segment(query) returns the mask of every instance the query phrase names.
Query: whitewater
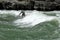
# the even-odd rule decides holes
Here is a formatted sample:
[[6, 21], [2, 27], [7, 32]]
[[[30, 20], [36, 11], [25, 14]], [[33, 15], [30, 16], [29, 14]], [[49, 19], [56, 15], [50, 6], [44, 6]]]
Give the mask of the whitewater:
[[[47, 12], [37, 11], [35, 10], [31, 11], [25, 10], [27, 11], [24, 11], [26, 15], [24, 18], [18, 19], [14, 21], [13, 20], [13, 25], [20, 27], [32, 27], [38, 24], [46, 21], [50, 21], [57, 18], [58, 17], [53, 16], [49, 16], [44, 14], [45, 13], [50, 13], [52, 12]], [[11, 10], [12, 11], [6, 10], [0, 10], [0, 14], [12, 14], [16, 16], [17, 17], [21, 11], [22, 10], [17, 11]], [[57, 13], [57, 11], [53, 11], [53, 13]], [[58, 13], [60, 13], [59, 11]], [[59, 16], [58, 14], [57, 16]], [[21, 18], [21, 15], [20, 16]]]

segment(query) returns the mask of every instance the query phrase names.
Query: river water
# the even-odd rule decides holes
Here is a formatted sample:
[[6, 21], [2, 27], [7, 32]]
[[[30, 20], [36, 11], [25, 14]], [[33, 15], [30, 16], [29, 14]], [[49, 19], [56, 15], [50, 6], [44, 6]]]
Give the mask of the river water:
[[[25, 34], [25, 36], [24, 35], [25, 32], [23, 33], [23, 31], [22, 32], [23, 34], [22, 34], [23, 36], [18, 36], [18, 34], [21, 35], [21, 34], [19, 34], [20, 32], [17, 31], [18, 33], [13, 36], [12, 36], [12, 34], [10, 34], [11, 33], [11, 30], [15, 30], [14, 32], [17, 30], [19, 30], [15, 28], [15, 29], [13, 28], [13, 29], [11, 29], [9, 28], [7, 29], [7, 28], [5, 28], [6, 26], [5, 27], [0, 25], [2, 27], [0, 28], [1, 33], [4, 33], [5, 30], [6, 33], [5, 34], [0, 34], [1, 36], [0, 36], [1, 37], [1, 40], [3, 40], [3, 39], [9, 39], [9, 40], [20, 40], [21, 39], [21, 40], [52, 40], [53, 39], [53, 40], [59, 40], [60, 39], [59, 37], [60, 37], [60, 36], [58, 36], [58, 34], [60, 35], [59, 32], [60, 29], [57, 32], [55, 27], [55, 32], [56, 32], [56, 35], [54, 34], [54, 32], [51, 32], [52, 34], [49, 33], [47, 34], [44, 32], [43, 31], [46, 31], [47, 32], [46, 30], [48, 30], [50, 32], [50, 29], [49, 28], [51, 28], [51, 30], [54, 30], [52, 29], [55, 25], [58, 25], [58, 27], [60, 27], [59, 23], [60, 24], [60, 11], [49, 11], [49, 12], [45, 12], [45, 11], [36, 11], [36, 10], [31, 11], [31, 10], [26, 10], [26, 11], [24, 11], [26, 16], [22, 18], [20, 18], [20, 17], [22, 17], [20, 14], [19, 18], [16, 19], [17, 19], [11, 22], [12, 25], [16, 26], [17, 28], [32, 28], [32, 30], [31, 30], [32, 32], [29, 33], [29, 32], [28, 32], [28, 34]], [[15, 10], [0, 10], [0, 14], [11, 14], [11, 15], [15, 15], [15, 17], [18, 17], [18, 16], [21, 11], [20, 9], [19, 11], [15, 11]], [[50, 22], [52, 21], [53, 24], [53, 21], [52, 20], [54, 20], [54, 21], [57, 20], [58, 24], [54, 24], [52, 25], [49, 23]], [[9, 31], [10, 30], [10, 33], [9, 32], [7, 33], [7, 30]], [[41, 39], [40, 36], [39, 36], [42, 33]], [[40, 34], [39, 34], [39, 32], [41, 30], [42, 32], [40, 32]], [[35, 35], [37, 36], [34, 36], [34, 33], [36, 33]], [[8, 35], [10, 34], [11, 36], [7, 36]], [[39, 29], [39, 25], [41, 28]], [[32, 36], [28, 36], [28, 34]], [[47, 27], [48, 29], [44, 28]], [[38, 32], [36, 30], [39, 30]], [[53, 38], [56, 38], [56, 39], [53, 39]], [[25, 30], [27, 32], [25, 29], [22, 29]], [[28, 30], [28, 29], [27, 30], [29, 31], [30, 29]], [[4, 21], [3, 23], [5, 23]], [[45, 22], [47, 23], [45, 24]], [[47, 24], [48, 26], [46, 26]], [[1, 30], [3, 30], [3, 32]], [[7, 36], [6, 38], [5, 36]], [[56, 37], [54, 37], [55, 35]], [[11, 37], [13, 37], [12, 39]], [[33, 37], [30, 37], [33, 36]], [[19, 38], [22, 37], [22, 38]], [[7, 26], [7, 27], [9, 27]], [[6, 29], [4, 30], [4, 29]], [[32, 33], [30, 34], [30, 33]], [[46, 34], [44, 35], [44, 34]], [[4, 36], [4, 35], [6, 35]], [[17, 35], [15, 36], [15, 35]], [[48, 35], [46, 36], [46, 35]], [[51, 35], [49, 36], [49, 35]], [[10, 37], [8, 38], [8, 37]], [[25, 38], [25, 37], [27, 37]], [[35, 38], [35, 37], [37, 37]], [[4, 38], [2, 39], [2, 38]], [[28, 38], [26, 39], [26, 38]], [[4, 16], [5, 17], [5, 16]], [[1, 19], [0, 19], [1, 20]], [[9, 23], [9, 22], [8, 23]], [[55, 22], [54, 22], [55, 23]], [[45, 26], [44, 25], [45, 25]], [[35, 27], [35, 28], [34, 28]], [[45, 29], [45, 30], [44, 30]], [[32, 30], [33, 30], [33, 31]], [[35, 30], [35, 31], [34, 30]], [[6, 34], [7, 33], [7, 34]], [[44, 34], [43, 33], [44, 33]], [[31, 34], [32, 34], [32, 35]], [[39, 34], [39, 35], [38, 34]], [[2, 36], [2, 37], [1, 37]], [[14, 36], [15, 36], [15, 37]], [[16, 36], [17, 36], [17, 37]], [[5, 38], [4, 37], [5, 37]], [[58, 37], [58, 38], [57, 37]]]
[[[35, 9], [34, 11], [25, 11], [26, 16], [24, 18], [18, 19], [14, 21], [15, 25], [19, 26], [20, 25], [20, 27], [29, 27], [29, 26], [33, 26], [38, 24], [42, 22], [49, 21], [56, 18], [55, 16], [48, 16], [48, 15], [43, 14], [44, 12], [41, 11], [36, 11]], [[21, 11], [14, 11], [12, 10], [12, 11], [6, 11], [5, 9], [4, 11], [1, 10], [0, 12], [0, 14], [3, 14], [4, 13], [4, 14], [13, 14], [15, 15], [18, 16]], [[59, 16], [59, 14], [56, 15]], [[55, 13], [53, 12], [53, 13]], [[20, 16], [21, 17], [21, 16]], [[21, 25], [20, 24], [21, 24]]]

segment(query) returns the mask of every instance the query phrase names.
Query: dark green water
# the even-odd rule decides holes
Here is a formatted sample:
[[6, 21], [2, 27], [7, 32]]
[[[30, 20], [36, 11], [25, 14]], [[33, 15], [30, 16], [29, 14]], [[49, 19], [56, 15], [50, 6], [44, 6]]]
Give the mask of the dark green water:
[[[0, 15], [2, 15], [2, 17], [0, 17], [0, 40], [60, 40], [60, 27], [59, 27], [59, 17], [57, 17], [57, 15], [55, 14], [53, 15], [52, 14], [49, 14], [48, 16], [54, 16], [57, 17], [57, 19], [54, 19], [50, 21], [45, 21], [45, 22], [40, 23], [34, 26], [32, 28], [29, 28], [29, 27], [19, 28], [18, 26], [15, 26], [15, 25], [14, 26], [12, 22], [17, 19], [17, 17], [15, 17], [15, 15], [10, 15], [10, 14], [0, 14]], [[44, 14], [47, 15], [47, 14]], [[4, 15], [5, 15], [5, 16]], [[4, 17], [3, 17], [4, 16]]]

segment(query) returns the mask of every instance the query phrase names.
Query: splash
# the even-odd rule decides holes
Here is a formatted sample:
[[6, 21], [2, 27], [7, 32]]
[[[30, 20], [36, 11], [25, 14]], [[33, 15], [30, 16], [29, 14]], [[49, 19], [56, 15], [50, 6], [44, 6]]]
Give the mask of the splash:
[[22, 27], [32, 27], [42, 22], [49, 21], [56, 18], [57, 17], [52, 16], [48, 16], [43, 14], [45, 12], [34, 11], [33, 12], [21, 19], [18, 19], [14, 21], [15, 25]]
[[[45, 13], [41, 11], [32, 10], [34, 11], [27, 11], [29, 10], [25, 11], [26, 16], [24, 18], [18, 19], [14, 21], [13, 22], [14, 25], [21, 27], [32, 27], [38, 24], [46, 21], [50, 21], [56, 18], [57, 17], [52, 16], [48, 16], [42, 13]], [[12, 14], [16, 16], [17, 17], [21, 11], [22, 10], [16, 11], [12, 10], [8, 11], [10, 10], [0, 10], [0, 14]], [[54, 12], [54, 11], [53, 10], [53, 12]], [[47, 13], [48, 13], [48, 12], [47, 11]], [[20, 17], [21, 17], [21, 16], [20, 15]]]

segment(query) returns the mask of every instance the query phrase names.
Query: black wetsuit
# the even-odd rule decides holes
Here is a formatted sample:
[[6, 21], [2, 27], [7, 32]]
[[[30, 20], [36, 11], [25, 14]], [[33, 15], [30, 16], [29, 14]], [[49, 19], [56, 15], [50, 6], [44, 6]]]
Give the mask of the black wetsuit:
[[22, 16], [25, 16], [25, 14], [26, 13], [22, 12]]
[[25, 12], [22, 11], [19, 15], [22, 14], [22, 17], [25, 17]]

